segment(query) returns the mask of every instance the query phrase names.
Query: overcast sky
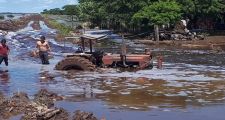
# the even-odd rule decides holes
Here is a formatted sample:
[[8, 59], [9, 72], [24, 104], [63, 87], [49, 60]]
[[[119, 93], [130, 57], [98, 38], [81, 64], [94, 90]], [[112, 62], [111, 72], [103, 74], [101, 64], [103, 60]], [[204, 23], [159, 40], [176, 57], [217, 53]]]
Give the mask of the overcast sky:
[[77, 0], [0, 0], [0, 12], [6, 12], [27, 13], [37, 13], [41, 12], [45, 9], [58, 8], [60, 8], [65, 5], [70, 4], [77, 4]]

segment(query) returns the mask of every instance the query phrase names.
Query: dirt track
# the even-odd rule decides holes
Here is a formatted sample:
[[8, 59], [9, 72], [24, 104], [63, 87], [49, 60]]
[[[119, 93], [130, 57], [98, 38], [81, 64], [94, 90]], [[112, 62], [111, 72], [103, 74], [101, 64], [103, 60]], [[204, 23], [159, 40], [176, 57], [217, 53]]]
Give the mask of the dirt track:
[[153, 48], [166, 48], [171, 49], [169, 48], [184, 49], [188, 49], [205, 50], [216, 50], [218, 49], [225, 50], [225, 36], [207, 36], [205, 40], [201, 40], [185, 41], [172, 41], [170, 40], [160, 41], [158, 46], [155, 41], [147, 40], [136, 40], [135, 43], [142, 43], [148, 45]]
[[32, 26], [35, 30], [39, 30], [40, 28], [39, 24], [36, 23], [39, 21], [44, 21], [44, 18], [40, 15], [31, 15], [27, 16], [24, 16], [19, 19], [15, 20], [9, 20], [1, 21], [0, 24], [0, 30], [11, 31], [16, 31], [23, 28], [27, 26], [27, 25], [30, 21], [34, 21], [34, 24]]

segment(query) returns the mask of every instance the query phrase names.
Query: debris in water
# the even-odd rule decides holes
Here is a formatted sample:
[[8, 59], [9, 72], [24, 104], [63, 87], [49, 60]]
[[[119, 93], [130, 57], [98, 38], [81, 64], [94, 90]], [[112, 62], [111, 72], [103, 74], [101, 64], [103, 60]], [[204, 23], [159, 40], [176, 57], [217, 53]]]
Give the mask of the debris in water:
[[92, 114], [94, 113], [90, 113], [81, 111], [77, 110], [79, 111], [76, 111], [74, 116], [73, 119], [74, 120], [97, 120], [97, 118]]

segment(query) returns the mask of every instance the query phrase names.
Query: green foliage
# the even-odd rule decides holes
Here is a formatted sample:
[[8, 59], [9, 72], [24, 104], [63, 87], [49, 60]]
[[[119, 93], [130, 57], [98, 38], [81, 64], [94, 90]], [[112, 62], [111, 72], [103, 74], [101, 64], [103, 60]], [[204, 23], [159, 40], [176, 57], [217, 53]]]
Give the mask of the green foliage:
[[107, 14], [106, 19], [118, 24], [119, 23], [126, 27], [128, 25], [132, 23], [132, 21], [131, 20], [133, 15], [137, 12], [143, 7], [147, 4], [149, 4], [151, 3], [150, 0], [138, 0], [140, 1], [134, 0], [100, 0], [101, 2], [100, 4], [102, 9], [104, 10], [106, 14]]
[[193, 0], [175, 0], [181, 5], [182, 13], [190, 14], [194, 13], [195, 9], [195, 5]]
[[60, 15], [64, 14], [62, 10], [59, 8], [55, 8], [53, 9], [49, 9], [51, 10], [44, 9], [42, 13], [41, 11], [42, 14], [47, 14]]
[[62, 9], [59, 8], [49, 9], [50, 10], [44, 9], [43, 12], [40, 13], [44, 14], [48, 14], [59, 15], [77, 15], [78, 13], [78, 7], [77, 6], [79, 5], [66, 5], [62, 7]]
[[117, 30], [123, 27], [126, 29], [140, 30], [140, 28], [149, 27], [149, 23], [154, 24], [162, 25], [163, 24], [172, 23], [181, 18], [181, 17], [190, 19], [192, 23], [196, 23], [196, 21], [201, 20], [212, 20], [217, 21], [225, 19], [223, 14], [225, 13], [225, 0], [78, 0], [79, 4], [77, 5], [66, 5], [61, 9], [57, 8], [48, 10], [46, 9], [41, 13], [48, 14], [55, 14], [59, 15], [63, 14], [70, 15], [76, 15], [80, 21], [89, 22], [94, 26], [98, 26], [102, 25], [110, 30], [112, 28]]
[[101, 2], [97, 2], [99, 3], [92, 1], [94, 0], [83, 0], [83, 2], [81, 2], [78, 6], [79, 13], [78, 16], [81, 21], [90, 22], [92, 23], [92, 26], [100, 26], [101, 23], [106, 20], [106, 19], [108, 15], [105, 10], [104, 6], [101, 5]]
[[96, 16], [98, 13], [98, 4], [92, 1], [88, 2], [83, 2], [79, 4], [78, 8], [79, 12], [79, 16], [82, 20], [87, 21], [91, 20], [96, 17]]
[[152, 24], [159, 25], [164, 25], [169, 23], [173, 23], [178, 20], [181, 16], [181, 7], [174, 1], [160, 1], [158, 2], [154, 2], [154, 3], [150, 5], [145, 7], [141, 10], [135, 14], [134, 13], [133, 19], [140, 20], [144, 19], [148, 19]]
[[132, 24], [131, 17], [132, 19], [133, 14], [140, 10], [141, 8], [147, 4], [152, 3], [150, 2], [154, 0], [151, 0], [109, 0], [79, 0], [80, 12], [80, 18], [82, 18], [82, 20], [90, 21], [93, 25], [93, 23], [97, 23], [98, 26], [100, 23], [108, 26], [115, 27], [113, 28], [120, 26], [127, 27]]
[[11, 14], [9, 15], [7, 15], [7, 17], [12, 18], [15, 16]]
[[72, 28], [65, 25], [61, 24], [54, 20], [49, 20], [49, 23], [50, 25], [58, 30], [59, 30], [60, 34], [64, 35], [64, 36], [68, 35], [71, 30], [72, 32]]
[[77, 5], [66, 5], [61, 8], [64, 10], [62, 10], [64, 14], [69, 15], [74, 15], [78, 14], [78, 9]]
[[3, 20], [4, 18], [4, 16], [0, 16], [0, 20]]
[[182, 5], [182, 12], [187, 15], [194, 17], [212, 17], [216, 18], [217, 17], [221, 17], [221, 13], [224, 13], [225, 11], [225, 1], [223, 0], [178, 0], [176, 1]]

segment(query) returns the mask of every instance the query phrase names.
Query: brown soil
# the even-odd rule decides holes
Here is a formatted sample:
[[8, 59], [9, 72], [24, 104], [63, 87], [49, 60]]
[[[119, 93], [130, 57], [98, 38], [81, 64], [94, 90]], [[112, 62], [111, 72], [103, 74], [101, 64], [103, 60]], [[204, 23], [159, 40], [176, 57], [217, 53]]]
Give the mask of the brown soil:
[[38, 104], [48, 106], [46, 107], [50, 108], [54, 106], [54, 103], [52, 102], [56, 101], [61, 100], [64, 98], [60, 96], [59, 96], [56, 94], [48, 91], [44, 89], [40, 90], [35, 96], [34, 101], [35, 102]]
[[12, 31], [16, 31], [23, 28], [27, 26], [27, 24], [31, 21], [35, 21], [33, 25], [31, 25], [35, 28], [33, 29], [38, 29], [36, 30], [40, 29], [40, 27], [39, 23], [36, 23], [41, 20], [44, 21], [44, 18], [40, 15], [29, 15], [31, 16], [26, 16], [19, 18], [21, 19], [13, 20], [9, 20], [1, 21], [0, 24], [0, 30]]
[[81, 111], [78, 111], [80, 110], [76, 111], [74, 117], [73, 115], [73, 120], [97, 120], [97, 118], [92, 114], [94, 113], [90, 113]]
[[216, 51], [225, 50], [225, 36], [209, 36], [204, 40], [200, 40], [184, 41], [174, 41], [170, 40], [160, 41], [158, 46], [157, 43], [155, 41], [147, 40], [136, 40], [135, 43], [142, 43], [148, 45], [153, 48], [169, 48], [184, 49], [188, 49], [205, 50], [212, 50]]
[[40, 21], [33, 21], [35, 22], [31, 25], [34, 30], [40, 30], [41, 28], [39, 22]]
[[26, 109], [28, 109], [25, 107], [27, 107], [26, 105], [30, 103], [27, 94], [23, 93], [15, 93], [10, 99], [6, 99], [3, 101], [2, 102], [0, 105], [0, 116], [5, 119], [10, 118], [8, 117], [14, 116], [19, 114]]
[[[29, 99], [28, 95], [27, 94], [22, 92], [18, 93], [14, 93], [14, 95], [10, 98], [5, 98], [1, 92], [0, 95], [0, 119], [9, 119], [9, 118], [14, 116], [21, 115], [21, 120], [69, 120], [69, 116], [70, 116], [68, 112], [62, 108], [58, 108], [54, 107], [54, 101], [61, 100], [63, 99], [63, 97], [56, 94], [43, 89], [38, 92], [35, 96], [34, 100]], [[76, 111], [74, 117], [73, 115], [73, 120], [97, 120], [97, 118], [91, 113]]]

